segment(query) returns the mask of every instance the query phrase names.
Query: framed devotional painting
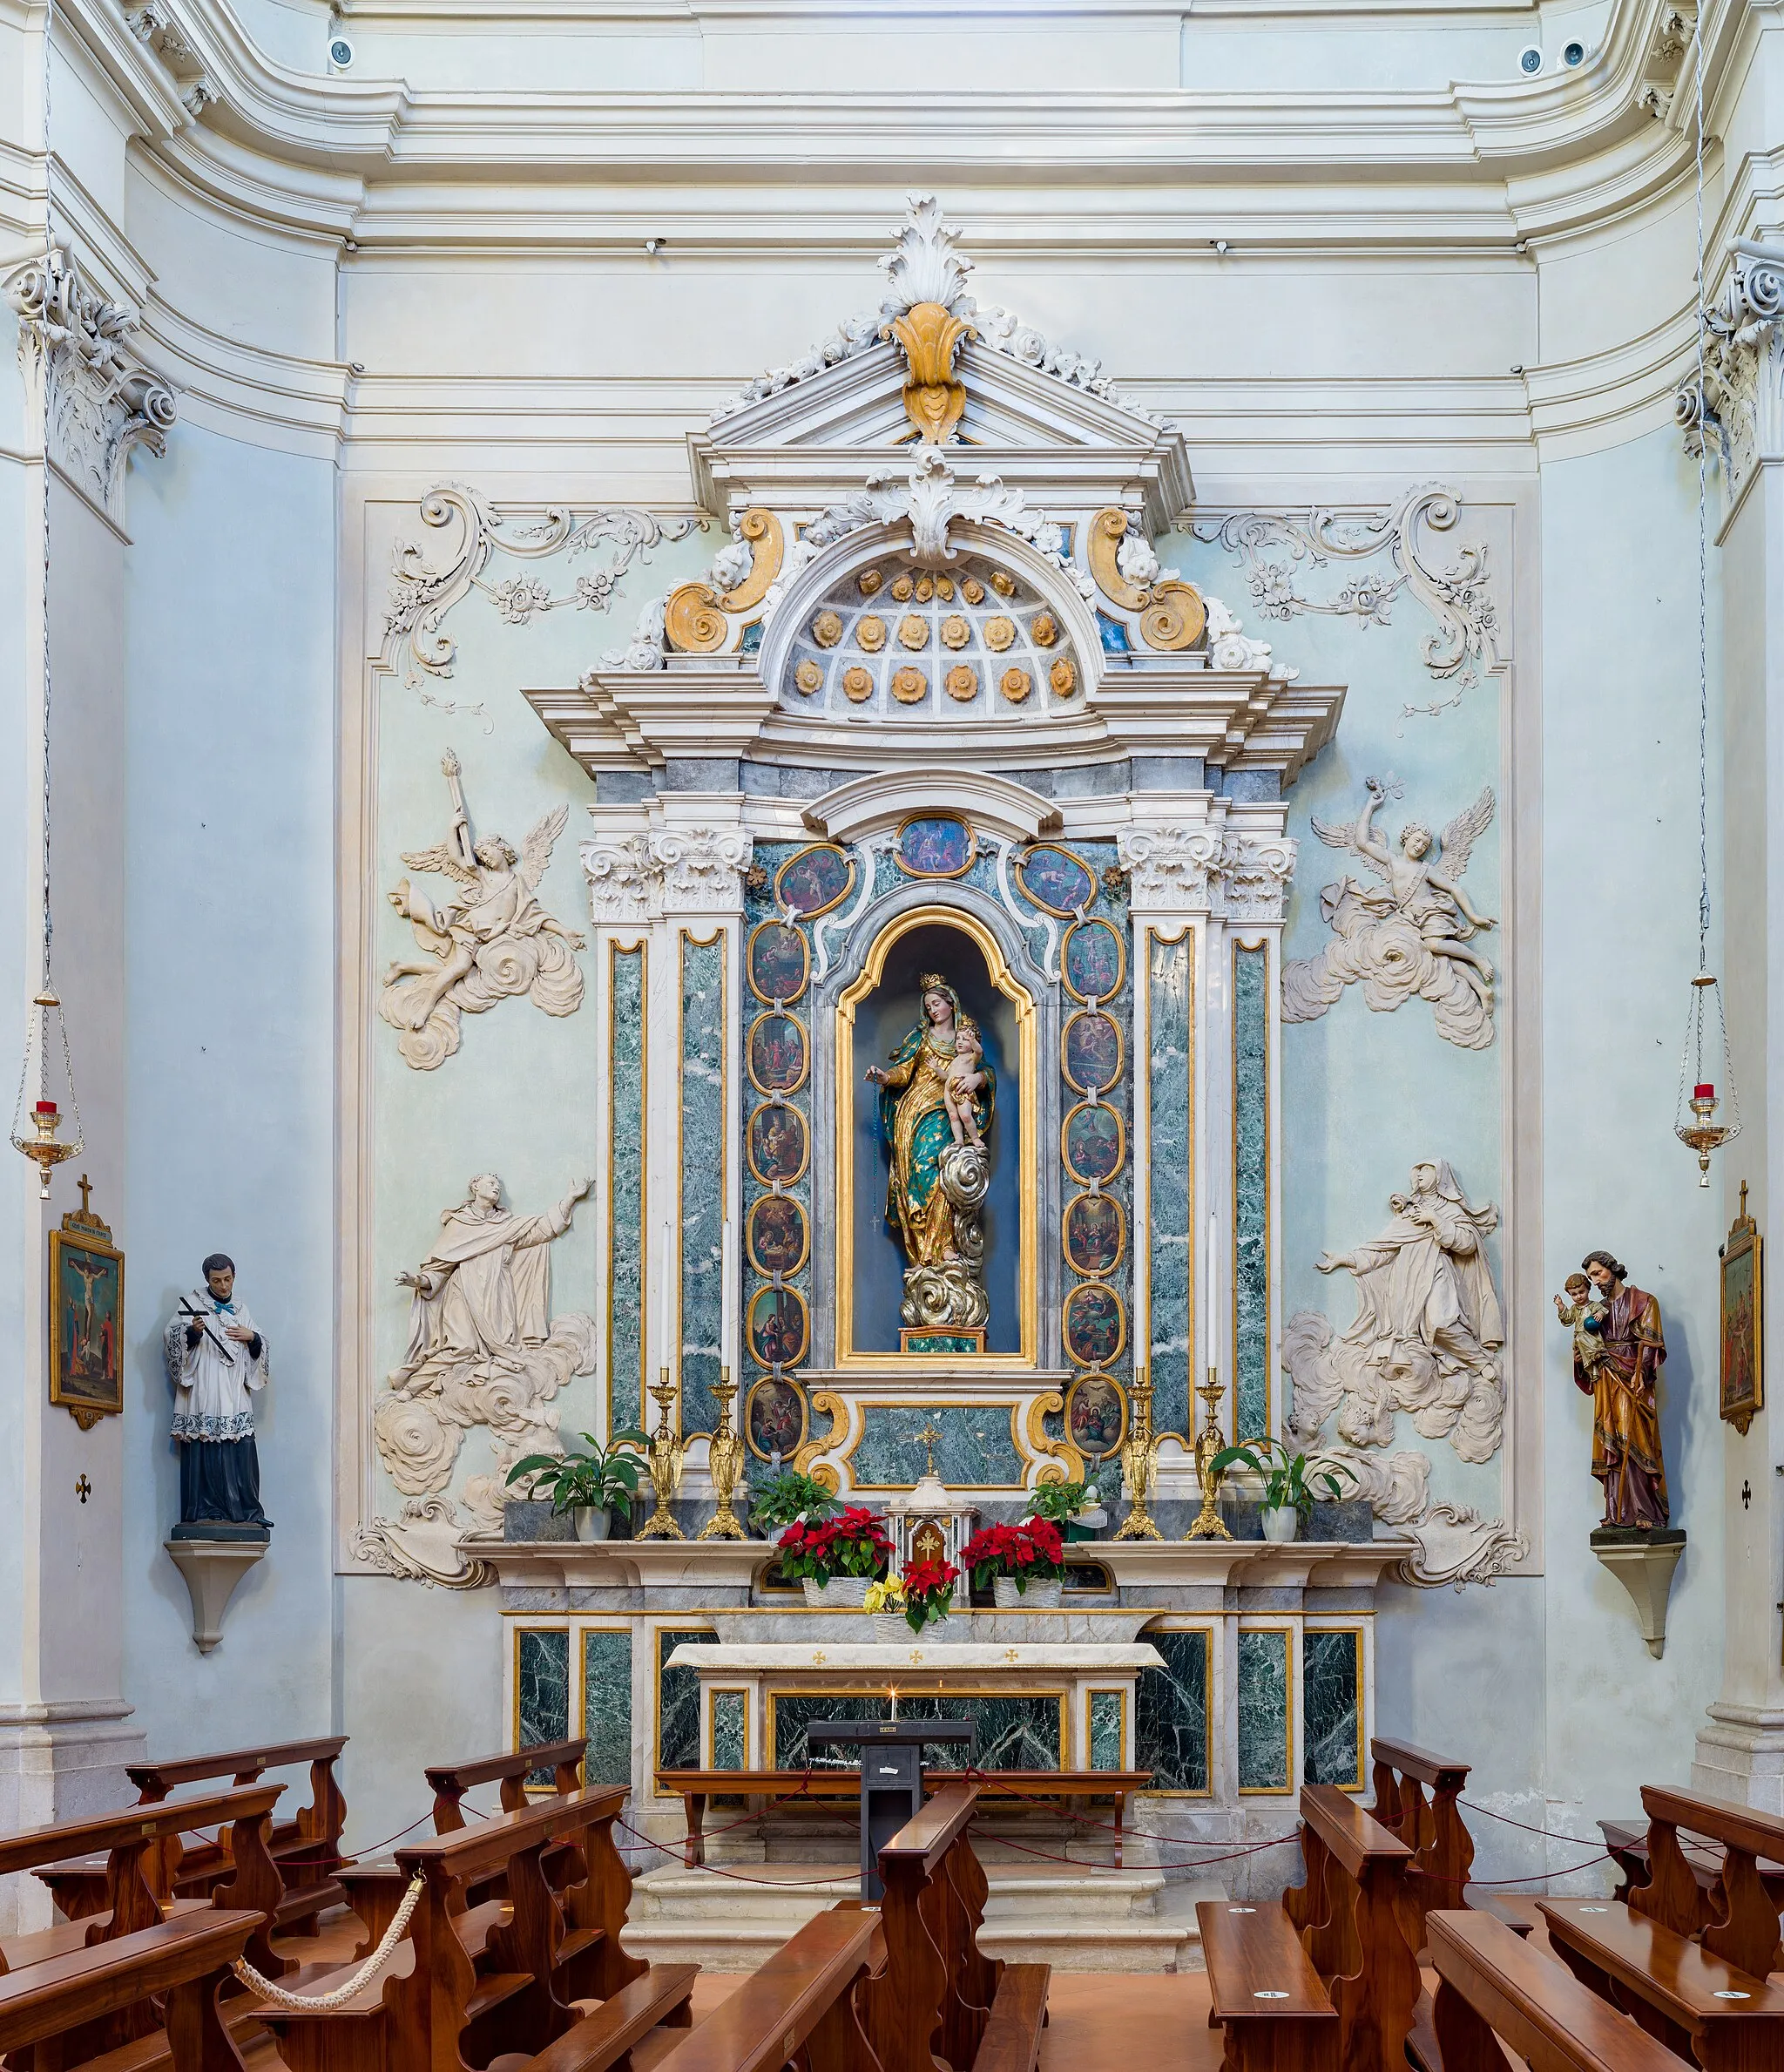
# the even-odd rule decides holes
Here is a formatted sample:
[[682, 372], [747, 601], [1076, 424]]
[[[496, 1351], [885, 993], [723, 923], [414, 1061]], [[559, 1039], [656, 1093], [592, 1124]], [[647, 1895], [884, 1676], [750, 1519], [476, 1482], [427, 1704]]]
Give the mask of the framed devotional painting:
[[1763, 1403], [1763, 1313], [1762, 1243], [1755, 1221], [1746, 1214], [1747, 1186], [1741, 1183], [1740, 1208], [1721, 1251], [1720, 1304], [1720, 1414], [1744, 1435]]
[[50, 1403], [69, 1411], [83, 1431], [90, 1429], [102, 1415], [122, 1413], [124, 1256], [111, 1242], [111, 1229], [88, 1207], [89, 1187], [82, 1178], [83, 1208], [64, 1215], [60, 1228], [50, 1233]]

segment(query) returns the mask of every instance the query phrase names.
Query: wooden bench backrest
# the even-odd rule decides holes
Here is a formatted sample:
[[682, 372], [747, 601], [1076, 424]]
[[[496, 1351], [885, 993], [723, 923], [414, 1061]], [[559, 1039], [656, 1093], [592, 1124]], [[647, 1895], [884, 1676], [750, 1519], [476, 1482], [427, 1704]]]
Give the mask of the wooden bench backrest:
[[623, 1809], [629, 1786], [590, 1788], [540, 1800], [522, 1810], [494, 1815], [477, 1827], [404, 1843], [392, 1851], [395, 1860], [409, 1873], [440, 1874], [461, 1883], [499, 1869], [521, 1850], [548, 1844], [558, 1836], [577, 1833], [591, 1820], [613, 1818]]
[[[1784, 1820], [1736, 1803], [1654, 1786], [1642, 1787], [1642, 1800], [1650, 1819], [1648, 1846], [1650, 1883], [1632, 1889], [1627, 1904], [1636, 1912], [1680, 1934], [1700, 1941], [1706, 1951], [1761, 1979], [1784, 1965], [1778, 1911], [1756, 1868], [1759, 1858], [1784, 1862]], [[1704, 1890], [1679, 1842], [1680, 1827], [1723, 1845], [1726, 1852], [1720, 1877], [1709, 1893]]]
[[854, 2006], [856, 1987], [869, 1968], [879, 1929], [879, 1918], [869, 1910], [840, 1906], [814, 1918], [750, 1976], [658, 2065], [657, 2072], [776, 2072], [803, 2048], [811, 2072], [851, 2072], [870, 2062]]
[[1536, 2072], [1678, 2072], [1681, 2061], [1620, 2011], [1494, 1917], [1479, 1912], [1435, 1910], [1427, 1917], [1431, 1959], [1440, 1978], [1433, 2018], [1445, 2072], [1504, 2072], [1505, 2060], [1494, 2037], [1500, 2038]]
[[1380, 1824], [1335, 1786], [1304, 1785], [1300, 1798], [1301, 1816], [1352, 1879], [1360, 1878], [1366, 1865], [1375, 1862], [1392, 1864], [1403, 1869], [1415, 1853], [1399, 1837]]
[[1284, 1893], [1283, 1906], [1340, 2014], [1340, 2061], [1346, 2072], [1400, 2064], [1420, 1991], [1419, 1972], [1406, 1926], [1406, 1872], [1413, 1856], [1407, 1845], [1334, 1787], [1303, 1786], [1300, 1798], [1306, 1883]]
[[125, 1772], [145, 1802], [157, 1802], [179, 1785], [227, 1777], [240, 1784], [253, 1783], [266, 1770], [337, 1759], [348, 1737], [342, 1735], [280, 1744], [264, 1744], [233, 1751], [127, 1764]]
[[1416, 1951], [1423, 1947], [1425, 1917], [1430, 1909], [1463, 1907], [1475, 1849], [1457, 1805], [1469, 1775], [1470, 1765], [1407, 1744], [1376, 1737], [1371, 1743], [1375, 1798], [1372, 1817], [1416, 1852], [1405, 1879], [1405, 1926], [1409, 1941]]
[[499, 1780], [501, 1804], [505, 1811], [521, 1811], [527, 1804], [526, 1778], [537, 1770], [552, 1771], [554, 1792], [560, 1795], [578, 1789], [586, 1744], [578, 1738], [529, 1744], [522, 1749], [452, 1764], [429, 1766], [423, 1773], [435, 1796], [433, 1815], [436, 1835], [456, 1832], [466, 1825], [460, 1803], [465, 1793], [479, 1784]]

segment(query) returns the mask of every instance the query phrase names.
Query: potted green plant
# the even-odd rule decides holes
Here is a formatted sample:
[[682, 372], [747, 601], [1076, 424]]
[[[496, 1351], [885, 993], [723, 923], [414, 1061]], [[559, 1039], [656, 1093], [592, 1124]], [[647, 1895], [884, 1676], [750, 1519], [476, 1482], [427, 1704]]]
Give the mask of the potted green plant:
[[901, 1577], [902, 1621], [917, 1637], [936, 1642], [951, 1639], [953, 1598], [961, 1571], [944, 1561], [929, 1560], [907, 1562]]
[[1028, 1516], [1044, 1520], [1058, 1527], [1068, 1544], [1092, 1540], [1098, 1529], [1108, 1522], [1095, 1476], [1083, 1481], [1041, 1483], [1029, 1493]]
[[1233, 1466], [1241, 1466], [1261, 1478], [1264, 1486], [1261, 1523], [1265, 1539], [1277, 1542], [1293, 1541], [1320, 1493], [1335, 1501], [1342, 1495], [1339, 1476], [1355, 1481], [1355, 1473], [1340, 1460], [1329, 1460], [1324, 1466], [1309, 1473], [1308, 1455], [1292, 1452], [1281, 1440], [1265, 1438], [1221, 1450], [1210, 1465], [1217, 1475]]
[[751, 1517], [753, 1523], [767, 1531], [769, 1537], [778, 1540], [794, 1522], [820, 1522], [841, 1507], [834, 1493], [813, 1476], [787, 1468], [773, 1477], [752, 1492]]
[[505, 1480], [510, 1486], [526, 1480], [529, 1497], [536, 1500], [551, 1500], [554, 1515], [573, 1513], [577, 1538], [590, 1542], [605, 1540], [610, 1535], [612, 1507], [624, 1504], [628, 1521], [639, 1486], [640, 1461], [620, 1448], [629, 1446], [645, 1448], [649, 1443], [643, 1431], [625, 1430], [615, 1433], [606, 1449], [589, 1432], [579, 1434], [589, 1452], [561, 1455], [535, 1454], [525, 1457], [510, 1469]]
[[803, 1583], [808, 1606], [861, 1608], [870, 1584], [884, 1574], [894, 1549], [880, 1520], [863, 1507], [843, 1508], [835, 1518], [815, 1523], [795, 1519], [780, 1539], [780, 1566], [783, 1577]]

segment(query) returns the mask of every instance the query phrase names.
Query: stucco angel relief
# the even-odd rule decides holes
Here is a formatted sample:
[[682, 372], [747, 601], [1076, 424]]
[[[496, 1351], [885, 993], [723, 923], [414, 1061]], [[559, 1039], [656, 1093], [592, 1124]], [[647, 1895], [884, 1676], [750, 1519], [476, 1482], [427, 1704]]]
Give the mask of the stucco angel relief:
[[427, 850], [403, 852], [402, 860], [412, 870], [444, 875], [457, 889], [436, 903], [404, 877], [388, 897], [392, 906], [410, 923], [422, 955], [392, 963], [378, 1006], [382, 1019], [399, 1031], [398, 1048], [405, 1061], [416, 1070], [433, 1070], [458, 1049], [461, 1015], [483, 1012], [503, 999], [525, 994], [545, 1013], [564, 1017], [575, 1012], [583, 999], [584, 978], [572, 954], [585, 940], [544, 911], [535, 896], [569, 809], [561, 804], [541, 816], [528, 833], [518, 853], [499, 834], [473, 841], [456, 755], [449, 748], [442, 762], [454, 815], [447, 839]]
[[1337, 1001], [1348, 984], [1360, 981], [1366, 1003], [1375, 1012], [1389, 1012], [1416, 996], [1431, 1002], [1438, 1033], [1460, 1047], [1483, 1049], [1494, 1041], [1494, 966], [1470, 938], [1497, 924], [1475, 908], [1462, 884], [1474, 844], [1492, 820], [1496, 801], [1490, 786], [1447, 823], [1436, 841], [1422, 823], [1410, 821], [1392, 845], [1374, 826], [1389, 791], [1381, 780], [1368, 777], [1366, 802], [1355, 823], [1338, 824], [1312, 819], [1313, 831], [1329, 847], [1348, 850], [1367, 864], [1376, 884], [1348, 877], [1321, 890], [1321, 912], [1336, 936], [1316, 958], [1285, 963], [1282, 978], [1282, 1019], [1286, 1023], [1316, 1019]]

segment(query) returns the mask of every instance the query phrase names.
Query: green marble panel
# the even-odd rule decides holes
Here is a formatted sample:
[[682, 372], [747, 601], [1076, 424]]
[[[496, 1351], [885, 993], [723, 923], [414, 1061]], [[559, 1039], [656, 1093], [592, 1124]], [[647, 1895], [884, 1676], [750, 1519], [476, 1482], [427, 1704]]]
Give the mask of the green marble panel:
[[1209, 1789], [1208, 1707], [1209, 1703], [1208, 1635], [1205, 1630], [1148, 1632], [1144, 1637], [1163, 1657], [1163, 1669], [1140, 1670], [1136, 1694], [1135, 1767], [1154, 1772], [1154, 1788], [1161, 1791], [1205, 1791]]
[[1359, 1671], [1362, 1636], [1355, 1629], [1308, 1630], [1304, 1633], [1301, 1685], [1305, 1782], [1343, 1787], [1359, 1787], [1363, 1780], [1359, 1711]]
[[714, 1691], [712, 1700], [712, 1768], [738, 1770], [746, 1767], [747, 1728], [746, 1720], [746, 1696], [742, 1691]]
[[1288, 1632], [1283, 1628], [1239, 1632], [1237, 1674], [1239, 1783], [1241, 1791], [1287, 1790], [1289, 1786]]
[[950, 1488], [1020, 1486], [1024, 1465], [1013, 1442], [1009, 1406], [954, 1405], [868, 1406], [863, 1411], [863, 1434], [850, 1460], [855, 1487], [911, 1487], [924, 1470], [925, 1447], [915, 1436], [932, 1420], [942, 1435], [936, 1456], [938, 1476]]
[[[1055, 1770], [1061, 1768], [1060, 1699], [1049, 1696], [913, 1696], [900, 1698], [900, 1718], [965, 1718], [976, 1730], [970, 1749], [955, 1743], [924, 1748], [925, 1767], [963, 1768], [969, 1762], [983, 1769]], [[856, 1750], [826, 1750], [814, 1757], [808, 1750], [805, 1730], [809, 1723], [835, 1718], [882, 1719], [890, 1716], [888, 1698], [841, 1693], [832, 1696], [777, 1696], [773, 1701], [776, 1767], [799, 1770], [808, 1766], [858, 1768]]]
[[722, 1230], [725, 1195], [725, 938], [700, 945], [684, 934], [680, 945], [680, 1318], [681, 1428], [684, 1433], [711, 1432], [719, 1413], [712, 1391], [720, 1376], [722, 1319]]
[[1124, 1693], [1118, 1690], [1093, 1690], [1090, 1693], [1089, 1710], [1090, 1768], [1094, 1771], [1115, 1771], [1122, 1768]]
[[668, 1667], [671, 1656], [683, 1643], [708, 1643], [715, 1638], [711, 1628], [686, 1629], [664, 1628], [658, 1630], [658, 1766], [665, 1768], [699, 1768], [702, 1766], [699, 1676], [695, 1669]]
[[609, 1117], [611, 1212], [609, 1260], [610, 1375], [611, 1430], [644, 1429], [644, 1346], [645, 1223], [645, 951], [641, 948], [612, 952], [612, 978]]
[[[569, 1724], [569, 1635], [567, 1629], [521, 1628], [517, 1635], [517, 1734], [520, 1746], [567, 1738]], [[529, 1782], [551, 1784], [551, 1772], [534, 1772]]]
[[628, 1784], [632, 1774], [632, 1635], [625, 1630], [589, 1631], [583, 1634], [584, 1729], [586, 1740], [585, 1777], [588, 1786]]
[[1262, 1437], [1270, 1432], [1268, 1371], [1269, 1330], [1268, 1179], [1269, 1150], [1267, 948], [1234, 948], [1233, 1015], [1235, 1128], [1234, 1274], [1235, 1341], [1234, 1352], [1236, 1430], [1241, 1437]]
[[1149, 1169], [1149, 1345], [1156, 1432], [1191, 1432], [1192, 1389], [1191, 1300], [1193, 1263], [1191, 936], [1186, 932], [1175, 944], [1151, 940], [1148, 978], [1150, 1160]]

